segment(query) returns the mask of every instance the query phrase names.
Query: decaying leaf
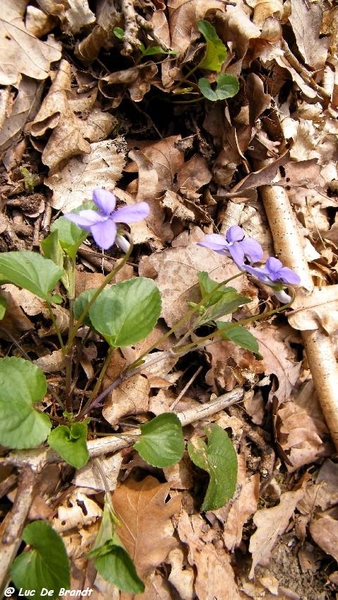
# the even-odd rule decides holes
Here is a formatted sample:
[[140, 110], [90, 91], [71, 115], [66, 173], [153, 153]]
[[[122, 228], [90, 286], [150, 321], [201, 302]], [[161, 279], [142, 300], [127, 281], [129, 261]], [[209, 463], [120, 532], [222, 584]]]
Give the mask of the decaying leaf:
[[269, 562], [272, 550], [279, 536], [283, 534], [288, 526], [297, 504], [303, 498], [304, 492], [301, 488], [296, 491], [285, 492], [281, 495], [280, 502], [277, 506], [257, 511], [253, 519], [257, 528], [250, 540], [249, 550], [252, 555], [252, 565], [249, 577], [251, 580], [254, 576], [255, 566], [260, 565], [266, 566]]

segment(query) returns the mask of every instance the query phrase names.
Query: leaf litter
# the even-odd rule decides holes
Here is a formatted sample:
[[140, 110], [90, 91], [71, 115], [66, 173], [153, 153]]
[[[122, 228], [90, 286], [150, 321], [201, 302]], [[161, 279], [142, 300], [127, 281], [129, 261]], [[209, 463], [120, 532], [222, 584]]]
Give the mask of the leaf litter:
[[[240, 387], [245, 393], [243, 405], [189, 423], [186, 433], [188, 441], [214, 421], [231, 433], [239, 464], [237, 493], [225, 507], [199, 514], [205, 483], [186, 456], [178, 468], [152, 469], [127, 446], [101, 459], [107, 473], [115, 509], [121, 521], [120, 535], [147, 584], [143, 598], [222, 599], [255, 598], [336, 598], [338, 593], [337, 468], [336, 464], [338, 408], [335, 403], [337, 333], [337, 53], [338, 11], [333, 1], [238, 1], [227, 4], [218, 0], [129, 3], [54, 1], [36, 3], [4, 0], [0, 22], [0, 45], [4, 58], [0, 71], [0, 132], [2, 213], [0, 251], [36, 249], [58, 212], [67, 213], [90, 199], [94, 187], [108, 187], [126, 205], [146, 200], [152, 209], [146, 222], [130, 226], [136, 249], [121, 279], [139, 275], [154, 278], [163, 295], [161, 332], [180, 318], [188, 301], [197, 301], [196, 272], [202, 269], [218, 282], [234, 274], [233, 262], [196, 245], [205, 233], [224, 232], [230, 225], [240, 225], [261, 243], [267, 256], [275, 253], [292, 267], [305, 264], [303, 285], [287, 315], [265, 321], [250, 329], [260, 343], [261, 359], [225, 340], [192, 355], [191, 360], [167, 361], [148, 368], [112, 392], [97, 420], [100, 432], [128, 431], [160, 411], [194, 409]], [[40, 518], [53, 523], [65, 542], [72, 563], [72, 590], [96, 585], [95, 597], [131, 598], [96, 576], [86, 555], [95, 538], [102, 513], [102, 483], [92, 463], [77, 472], [49, 463], [37, 478], [37, 493], [28, 518]], [[62, 366], [55, 351], [55, 334], [43, 302], [7, 284], [0, 289], [10, 306], [0, 328], [1, 357], [26, 351], [35, 363], [43, 360], [51, 389], [62, 393]], [[226, 71], [240, 78], [240, 92], [234, 99], [201, 103], [191, 69], [203, 55], [204, 41], [196, 23], [203, 18], [212, 23], [228, 51]], [[94, 334], [85, 349], [77, 339], [80, 370], [75, 390], [83, 400], [102, 361], [106, 345]], [[95, 247], [82, 246], [78, 272], [85, 289], [95, 288], [94, 277], [115, 265], [120, 256], [111, 250], [104, 258]], [[1, 467], [1, 485], [7, 522], [15, 518], [14, 500], [19, 481], [15, 471]], [[262, 301], [274, 305], [267, 289], [246, 277], [233, 281], [238, 291], [252, 298], [251, 314], [259, 311]], [[140, 343], [116, 356], [106, 374], [104, 386], [143, 350]], [[164, 52], [159, 57], [142, 57], [141, 42], [146, 46], [158, 44]], [[44, 199], [46, 211], [26, 210], [34, 204], [35, 186]], [[113, 35], [117, 27], [126, 27], [124, 41]], [[128, 3], [133, 7], [134, 20], [124, 21]], [[46, 473], [53, 473], [53, 485], [46, 485]], [[158, 355], [169, 347], [154, 347]]]

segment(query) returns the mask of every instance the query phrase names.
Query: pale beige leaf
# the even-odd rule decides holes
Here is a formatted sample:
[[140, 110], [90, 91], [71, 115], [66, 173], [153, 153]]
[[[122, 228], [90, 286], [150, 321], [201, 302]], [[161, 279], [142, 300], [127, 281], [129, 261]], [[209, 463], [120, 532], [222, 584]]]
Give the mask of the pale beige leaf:
[[205, 600], [213, 600], [217, 598], [224, 600], [240, 600], [241, 596], [234, 578], [234, 573], [230, 563], [230, 554], [217, 544], [217, 550], [213, 543], [214, 534], [212, 530], [208, 528], [201, 516], [195, 514], [189, 517], [185, 510], [180, 516], [178, 522], [178, 533], [181, 541], [188, 546], [188, 560], [190, 565], [196, 568], [195, 591], [196, 597]]
[[91, 11], [89, 7], [88, 0], [67, 0], [69, 7], [65, 13], [65, 23], [64, 30], [69, 34], [76, 34], [80, 32], [84, 27], [87, 27], [95, 22], [95, 14]]
[[181, 501], [179, 495], [167, 502], [166, 501], [171, 485], [167, 483], [161, 485], [156, 478], [149, 476], [139, 482], [135, 481], [130, 478], [116, 489], [113, 495], [113, 505], [121, 525], [117, 530], [119, 536], [135, 563], [138, 573], [141, 578], [152, 573], [155, 568], [165, 560], [168, 554], [177, 544], [173, 535], [174, 529], [170, 518], [180, 510]]
[[257, 565], [267, 566], [269, 562], [272, 550], [280, 535], [284, 533], [294, 512], [296, 505], [302, 498], [304, 494], [304, 490], [300, 489], [296, 491], [286, 492], [281, 495], [280, 502], [277, 506], [257, 511], [253, 519], [257, 528], [250, 540], [249, 550], [252, 555], [252, 565], [249, 577], [251, 580], [254, 575], [254, 570]]
[[100, 463], [101, 469], [105, 474], [105, 483], [103, 481], [100, 473], [96, 466], [95, 460], [91, 460], [82, 468], [76, 471], [72, 483], [78, 487], [84, 488], [88, 488], [92, 491], [93, 490], [103, 492], [106, 490], [105, 485], [109, 487], [110, 491], [114, 491], [116, 487], [118, 478], [123, 460], [123, 453], [122, 452], [117, 452], [110, 456], [100, 458]]
[[63, 532], [75, 528], [81, 528], [84, 526], [88, 526], [97, 521], [102, 515], [102, 509], [98, 506], [99, 505], [77, 489], [67, 498], [66, 498], [63, 504], [59, 506], [57, 516], [53, 521], [53, 526], [57, 532]]
[[310, 532], [313, 539], [324, 552], [334, 557], [335, 560], [338, 561], [338, 521], [329, 515], [326, 515], [318, 519], [313, 519], [310, 525]]
[[47, 78], [51, 63], [61, 59], [60, 44], [51, 37], [45, 42], [41, 41], [27, 31], [23, 19], [27, 3], [26, 0], [3, 0], [1, 5], [0, 26], [0, 48], [2, 59], [0, 65], [0, 85], [15, 85], [19, 83], [22, 74], [32, 78], [41, 80]]
[[289, 316], [289, 322], [292, 327], [299, 330], [313, 330], [322, 327], [331, 336], [338, 328], [338, 285], [333, 285], [321, 288], [315, 288], [310, 295], [304, 295], [298, 294], [292, 306], [292, 312]]
[[102, 187], [113, 190], [117, 181], [120, 179], [125, 162], [125, 145], [123, 141], [119, 139], [115, 139], [94, 143], [90, 145], [91, 153], [82, 157], [77, 157], [70, 160], [65, 167], [55, 174], [45, 180], [45, 184], [53, 190], [53, 196], [51, 204], [55, 208], [64, 212], [68, 212], [78, 207], [92, 199], [92, 190], [97, 187]]
[[330, 41], [328, 37], [324, 38], [320, 37], [322, 21], [322, 9], [319, 3], [313, 2], [308, 3], [306, 0], [291, 0], [291, 13], [289, 20], [292, 26], [298, 48], [307, 64], [315, 70], [319, 70], [324, 66]]

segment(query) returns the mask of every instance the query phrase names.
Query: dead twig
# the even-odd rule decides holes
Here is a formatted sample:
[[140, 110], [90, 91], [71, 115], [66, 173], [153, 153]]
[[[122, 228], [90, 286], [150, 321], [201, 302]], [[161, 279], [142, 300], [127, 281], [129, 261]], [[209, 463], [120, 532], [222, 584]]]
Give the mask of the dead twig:
[[[184, 426], [209, 417], [240, 401], [243, 397], [243, 389], [236, 389], [231, 392], [224, 394], [213, 401], [178, 413], [176, 413], [181, 422], [182, 426]], [[39, 471], [47, 464], [60, 462], [60, 456], [53, 449], [45, 449], [18, 451], [12, 452], [6, 457], [0, 459], [0, 466], [13, 465], [18, 467], [31, 466], [34, 470]], [[122, 437], [114, 436], [109, 436], [88, 441], [88, 447], [90, 458], [93, 458], [117, 452], [129, 446], [135, 442], [135, 435], [139, 434], [139, 430], [136, 429], [129, 432], [130, 435]]]
[[[286, 192], [281, 186], [262, 186], [260, 190], [262, 199], [269, 223], [273, 238], [276, 252], [282, 262], [297, 272], [301, 279], [302, 285], [307, 292], [301, 289], [297, 290], [297, 294], [303, 294], [310, 293], [315, 289], [308, 264], [306, 260], [298, 231], [296, 220]], [[337, 395], [338, 383], [338, 368], [331, 340], [319, 323], [317, 330], [305, 331], [301, 332], [308, 361], [314, 384], [329, 431], [336, 448], [338, 451], [338, 399]]]
[[22, 533], [28, 513], [34, 497], [35, 473], [29, 466], [25, 466], [20, 475], [17, 491], [12, 510], [10, 512], [3, 521], [1, 528], [0, 557], [0, 589], [1, 597], [8, 583], [9, 577], [9, 570], [20, 546]]

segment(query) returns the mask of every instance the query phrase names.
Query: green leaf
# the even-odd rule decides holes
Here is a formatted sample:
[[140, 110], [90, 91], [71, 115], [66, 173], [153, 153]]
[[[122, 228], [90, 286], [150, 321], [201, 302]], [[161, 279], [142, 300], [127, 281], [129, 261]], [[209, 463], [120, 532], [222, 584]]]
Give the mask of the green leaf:
[[115, 27], [113, 30], [114, 35], [119, 39], [121, 39], [122, 40], [124, 36], [124, 31], [123, 29], [119, 27]]
[[70, 427], [64, 426], [59, 426], [51, 432], [48, 438], [48, 442], [51, 447], [58, 452], [65, 461], [72, 466], [78, 469], [82, 468], [89, 461], [89, 454], [87, 446], [87, 432], [88, 426], [84, 423], [73, 423]]
[[[97, 289], [89, 289], [81, 293], [75, 300], [73, 306], [73, 311], [76, 319], [79, 319]], [[91, 321], [88, 315], [87, 315], [83, 323], [91, 327], [92, 325]]]
[[204, 37], [206, 41], [206, 52], [201, 62], [199, 63], [198, 68], [206, 69], [219, 72], [227, 56], [227, 51], [226, 47], [216, 32], [216, 30], [210, 22], [205, 20], [200, 20], [197, 25], [200, 32]]
[[216, 424], [212, 424], [205, 429], [208, 441], [208, 445], [201, 439], [196, 440], [196, 446], [189, 442], [188, 447], [189, 455], [193, 463], [200, 468], [208, 472], [210, 477], [209, 484], [201, 509], [203, 511], [213, 510], [224, 506], [228, 500], [232, 498], [236, 490], [237, 474], [237, 455], [231, 441], [226, 432]]
[[64, 255], [61, 246], [59, 242], [57, 230], [48, 236], [42, 240], [41, 245], [42, 250], [45, 257], [53, 261], [59, 268], [63, 268]]
[[124, 347], [143, 339], [152, 331], [159, 317], [161, 309], [161, 299], [159, 291], [154, 282], [150, 279], [140, 277], [125, 281], [104, 289], [89, 311], [89, 317], [94, 327], [106, 340], [112, 347]]
[[46, 439], [51, 429], [51, 424], [48, 415], [34, 409], [34, 404], [41, 401], [46, 393], [47, 385], [45, 376], [40, 368], [21, 358], [9, 357], [0, 360], [0, 444], [10, 448], [22, 449], [35, 447]]
[[184, 440], [181, 423], [178, 417], [173, 413], [163, 413], [144, 425], [140, 425], [141, 433], [140, 439], [134, 445], [134, 447], [145, 461], [147, 461], [150, 465], [162, 468], [170, 466], [180, 461], [183, 455], [184, 449]]
[[238, 93], [239, 89], [239, 84], [238, 80], [235, 76], [226, 73], [217, 75], [216, 80], [216, 86], [213, 90], [210, 83], [207, 78], [200, 78], [198, 82], [198, 86], [200, 90], [204, 97], [211, 101], [215, 101], [222, 100], [233, 97]]
[[115, 534], [113, 544], [108, 544], [106, 552], [99, 556], [94, 561], [94, 566], [103, 578], [115, 585], [121, 590], [130, 594], [139, 594], [144, 592], [145, 588], [144, 584], [138, 576], [134, 563], [127, 552], [122, 546], [117, 544], [117, 535]]
[[37, 253], [30, 251], [15, 251], [6, 253], [0, 255], [0, 284], [9, 282], [28, 290], [37, 296], [49, 302], [59, 302], [56, 297], [50, 297], [49, 294], [63, 275], [63, 270], [55, 265], [53, 261], [44, 257]]
[[60, 589], [70, 589], [70, 565], [64, 544], [61, 538], [52, 528], [48, 523], [41, 521], [35, 521], [24, 528], [22, 537], [25, 542], [32, 547], [28, 552], [24, 552], [14, 560], [11, 570], [11, 578], [14, 584], [18, 589], [35, 591], [35, 598], [40, 598], [42, 589], [53, 590], [52, 596], [48, 594], [48, 598], [58, 598], [60, 594]]
[[232, 324], [221, 322], [217, 322], [217, 326], [220, 331], [222, 331], [222, 339], [230, 340], [237, 344], [238, 346], [249, 350], [256, 355], [260, 356], [258, 343], [256, 339], [246, 328], [239, 324], [233, 327]]
[[102, 519], [99, 530], [92, 549], [87, 556], [94, 559], [94, 566], [103, 578], [127, 593], [134, 594], [143, 593], [145, 586], [138, 576], [134, 564], [115, 531], [116, 519], [107, 502], [105, 502]]
[[205, 300], [203, 307], [202, 316], [198, 323], [199, 325], [207, 323], [221, 317], [221, 316], [235, 312], [239, 307], [247, 303], [251, 302], [251, 298], [240, 295], [235, 288], [225, 286], [225, 285], [220, 286], [217, 282], [212, 280], [209, 276], [207, 272], [199, 272], [198, 275], [202, 299]]
[[172, 49], [166, 50], [161, 47], [162, 46], [157, 45], [155, 46], [151, 46], [145, 49], [142, 53], [142, 58], [148, 56], [160, 54], [176, 55], [178, 53], [174, 50], [170, 50]]
[[4, 317], [6, 312], [7, 307], [7, 303], [6, 299], [2, 296], [0, 294], [0, 319], [1, 321]]
[[83, 242], [88, 236], [88, 232], [79, 227], [68, 219], [64, 217], [61, 217], [55, 221], [51, 227], [51, 232], [57, 232], [60, 245], [63, 250], [75, 261], [78, 249]]

